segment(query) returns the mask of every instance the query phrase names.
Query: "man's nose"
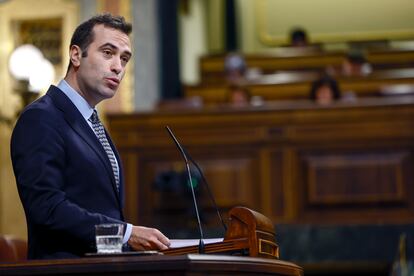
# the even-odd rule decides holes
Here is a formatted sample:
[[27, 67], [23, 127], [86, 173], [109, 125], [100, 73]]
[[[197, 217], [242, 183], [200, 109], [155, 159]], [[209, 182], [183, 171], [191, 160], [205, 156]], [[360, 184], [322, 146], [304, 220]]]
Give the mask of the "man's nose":
[[116, 73], [117, 74], [121, 73], [122, 71], [122, 67], [121, 60], [119, 58], [115, 58], [112, 60], [111, 67], [111, 71]]

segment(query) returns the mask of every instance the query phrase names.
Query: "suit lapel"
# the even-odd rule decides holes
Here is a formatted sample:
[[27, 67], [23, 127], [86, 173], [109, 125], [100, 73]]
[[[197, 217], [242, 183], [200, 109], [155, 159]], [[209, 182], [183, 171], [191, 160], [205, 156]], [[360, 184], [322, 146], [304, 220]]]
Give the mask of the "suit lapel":
[[[117, 190], [114, 176], [112, 168], [109, 160], [105, 151], [103, 147], [97, 138], [95, 134], [88, 124], [84, 119], [84, 118], [67, 96], [55, 86], [51, 86], [47, 93], [52, 99], [55, 104], [59, 109], [63, 111], [66, 120], [79, 136], [83, 138], [85, 141], [94, 151], [96, 153], [103, 164], [111, 180], [112, 187], [116, 195], [118, 202], [121, 206], [120, 196]], [[118, 156], [117, 155], [118, 164], [120, 164]], [[114, 148], [111, 141], [111, 148]], [[120, 174], [121, 176], [121, 169]]]

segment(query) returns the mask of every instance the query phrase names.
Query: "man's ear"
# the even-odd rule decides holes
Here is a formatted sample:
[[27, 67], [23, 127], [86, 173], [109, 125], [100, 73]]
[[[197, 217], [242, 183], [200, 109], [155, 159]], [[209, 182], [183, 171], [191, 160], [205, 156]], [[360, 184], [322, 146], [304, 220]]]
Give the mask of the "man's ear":
[[82, 55], [82, 51], [79, 46], [75, 45], [73, 45], [70, 47], [70, 51], [69, 55], [71, 63], [74, 67], [79, 67]]

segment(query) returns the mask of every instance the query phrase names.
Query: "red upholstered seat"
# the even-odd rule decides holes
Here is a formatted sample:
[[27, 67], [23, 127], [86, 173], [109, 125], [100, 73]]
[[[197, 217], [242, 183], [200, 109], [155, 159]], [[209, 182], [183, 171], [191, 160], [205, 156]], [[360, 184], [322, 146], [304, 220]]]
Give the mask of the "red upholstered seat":
[[14, 262], [23, 261], [27, 259], [27, 242], [23, 240], [16, 238], [12, 236], [6, 236], [0, 235], [0, 262]]

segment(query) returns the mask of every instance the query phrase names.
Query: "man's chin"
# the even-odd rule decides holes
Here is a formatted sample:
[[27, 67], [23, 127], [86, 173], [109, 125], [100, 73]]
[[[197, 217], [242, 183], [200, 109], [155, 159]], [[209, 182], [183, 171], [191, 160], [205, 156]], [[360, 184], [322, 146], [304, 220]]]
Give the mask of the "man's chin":
[[103, 90], [103, 96], [106, 100], [107, 99], [114, 97], [117, 91], [117, 88], [113, 89], [111, 88], [107, 88], [107, 90], [106, 88], [104, 92]]

